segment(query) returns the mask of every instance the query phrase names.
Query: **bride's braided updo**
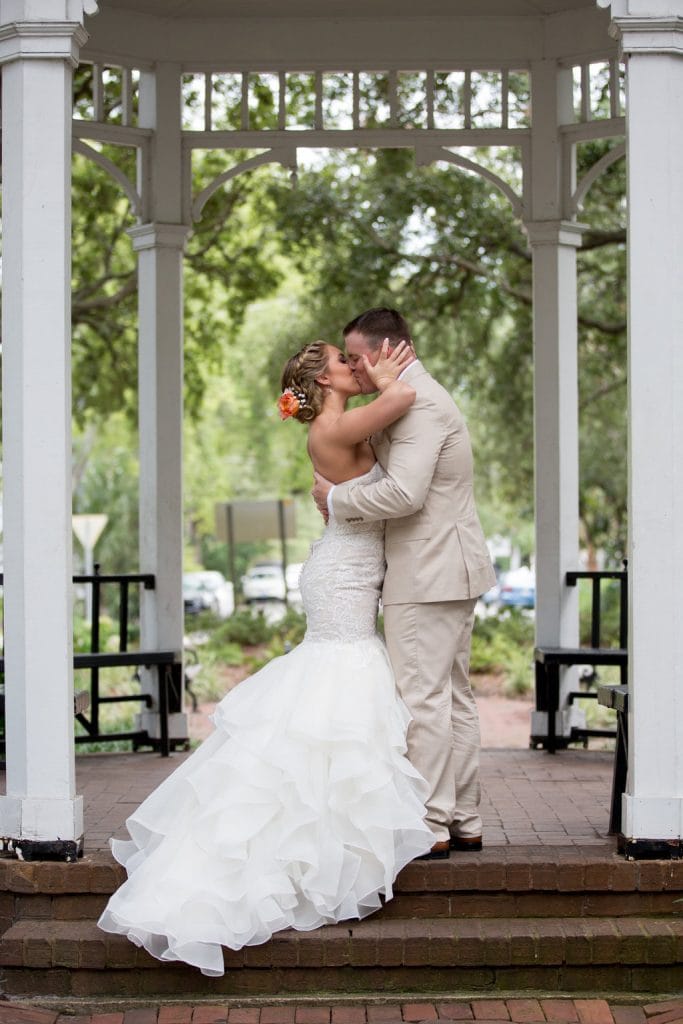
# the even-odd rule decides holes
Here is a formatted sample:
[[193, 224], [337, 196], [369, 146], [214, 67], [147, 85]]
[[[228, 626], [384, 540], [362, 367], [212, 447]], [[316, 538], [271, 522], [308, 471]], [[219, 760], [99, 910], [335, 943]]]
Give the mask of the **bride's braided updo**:
[[282, 372], [281, 385], [284, 392], [290, 391], [298, 402], [298, 408], [288, 413], [301, 422], [311, 422], [321, 411], [325, 395], [325, 388], [315, 379], [326, 372], [328, 364], [328, 355], [326, 342], [317, 341], [307, 345], [288, 360]]

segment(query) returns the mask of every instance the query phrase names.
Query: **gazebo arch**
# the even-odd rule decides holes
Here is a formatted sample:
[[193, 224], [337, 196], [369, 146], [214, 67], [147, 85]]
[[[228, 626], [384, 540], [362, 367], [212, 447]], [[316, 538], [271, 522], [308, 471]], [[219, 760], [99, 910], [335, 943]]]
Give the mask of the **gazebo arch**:
[[96, 164], [118, 184], [129, 200], [132, 213], [139, 218], [142, 211], [142, 197], [137, 187], [113, 161], [87, 144], [78, 139], [74, 139], [72, 146], [73, 152], [82, 156]]
[[611, 166], [626, 155], [626, 143], [620, 143], [606, 153], [590, 168], [576, 186], [570, 200], [570, 210], [577, 216], [589, 191], [603, 173]]
[[[0, 0], [0, 56], [3, 91], [4, 286], [3, 329], [8, 767], [8, 794], [0, 799], [0, 834], [18, 840], [81, 842], [83, 810], [74, 789], [70, 620], [69, 187], [71, 145], [115, 175], [141, 220], [130, 232], [139, 267], [140, 497], [140, 570], [156, 574], [156, 590], [144, 593], [142, 644], [170, 649], [182, 647], [181, 573], [182, 253], [191, 225], [214, 190], [233, 175], [274, 160], [295, 170], [298, 147], [411, 147], [419, 164], [442, 160], [482, 174], [507, 196], [527, 231], [533, 258], [538, 642], [573, 647], [579, 634], [575, 594], [562, 580], [578, 561], [578, 484], [576, 254], [583, 230], [575, 216], [596, 176], [623, 153], [619, 143], [576, 184], [573, 158], [578, 143], [597, 138], [628, 138], [630, 262], [630, 516], [632, 743], [625, 821], [626, 835], [680, 849], [683, 830], [683, 742], [683, 719], [676, 694], [683, 657], [679, 613], [683, 550], [674, 525], [683, 511], [683, 483], [678, 469], [683, 419], [671, 385], [682, 376], [677, 337], [683, 324], [683, 306], [673, 274], [682, 254], [683, 131], [677, 105], [683, 97], [683, 0], [648, 0], [645, 14], [630, 0], [576, 0], [431, 0], [416, 13], [413, 1], [396, 0], [388, 16], [382, 0], [321, 4], [307, 0], [195, 0]], [[263, 150], [192, 195], [190, 168], [194, 148]], [[520, 152], [521, 192], [456, 150], [483, 146], [514, 146]], [[250, 75], [257, 73], [277, 84], [277, 118], [272, 129], [250, 126]], [[311, 79], [310, 123], [293, 128], [286, 122], [286, 83], [302, 69]], [[71, 71], [80, 59], [93, 65], [92, 117], [71, 120]], [[327, 74], [348, 76], [349, 125], [331, 127], [326, 120], [325, 79]], [[371, 126], [363, 122], [360, 81], [379, 70], [386, 77], [386, 112]], [[232, 126], [214, 124], [211, 87], [217, 75], [232, 75], [238, 85]], [[482, 72], [495, 73], [499, 91], [497, 123], [484, 123], [473, 105], [473, 84]], [[136, 148], [139, 180], [134, 184], [90, 146], [98, 141]], [[204, 124], [182, 126], [182, 75], [204, 82]], [[401, 104], [401, 76], [417, 75], [424, 88], [420, 122], [407, 126]], [[514, 121], [509, 77], [519, 70], [530, 79], [531, 121]], [[123, 96], [120, 124], [105, 118], [104, 67], [117, 67]], [[442, 124], [439, 88], [447, 75], [457, 76], [460, 103], [455, 126]], [[597, 112], [591, 100], [591, 68], [598, 63], [606, 74], [607, 111]], [[626, 59], [629, 108], [622, 110], [618, 48]], [[654, 625], [659, 592], [666, 594], [668, 614]], [[571, 710], [561, 709], [557, 732], [569, 733]], [[667, 443], [657, 445], [657, 416]], [[647, 738], [656, 731], [661, 740], [654, 751]], [[656, 359], [651, 358], [650, 338], [657, 338]], [[170, 728], [184, 729], [180, 714]]]

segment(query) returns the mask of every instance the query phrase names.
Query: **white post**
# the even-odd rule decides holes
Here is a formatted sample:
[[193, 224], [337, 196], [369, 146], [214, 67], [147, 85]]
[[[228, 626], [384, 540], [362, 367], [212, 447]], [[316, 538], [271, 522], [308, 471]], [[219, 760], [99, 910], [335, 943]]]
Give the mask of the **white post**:
[[[182, 569], [183, 565], [182, 442], [183, 402], [183, 251], [190, 230], [182, 223], [182, 171], [180, 93], [181, 68], [177, 65], [160, 64], [154, 72], [143, 72], [140, 84], [140, 125], [153, 129], [150, 181], [142, 185], [147, 189], [146, 204], [151, 220], [130, 231], [138, 258], [139, 304], [139, 433], [140, 455], [140, 569], [156, 576], [155, 590], [143, 590], [141, 613], [141, 648], [183, 651]], [[172, 739], [187, 739], [187, 718], [182, 712], [170, 715], [169, 734]], [[160, 734], [157, 706], [141, 715], [141, 725], [156, 739]], [[143, 688], [157, 698], [157, 674], [143, 673]]]
[[681, 283], [683, 255], [683, 3], [679, 0], [652, 0], [645, 15], [627, 16], [624, 3], [612, 4], [613, 29], [619, 33], [627, 64], [627, 121], [629, 277], [628, 307], [629, 457], [629, 584], [630, 606], [629, 641], [629, 758], [627, 791], [623, 801], [623, 829], [627, 853], [680, 850], [683, 831], [683, 290]]
[[[555, 61], [538, 61], [532, 67], [533, 128], [528, 206], [529, 218], [525, 223], [533, 258], [534, 418], [535, 456], [536, 598], [536, 645], [571, 647], [578, 645], [578, 598], [576, 590], [565, 585], [565, 572], [578, 568], [578, 400], [576, 250], [581, 241], [581, 227], [564, 218], [563, 199], [571, 169], [563, 164], [563, 149], [559, 126], [571, 120], [572, 91], [571, 70], [560, 68]], [[566, 692], [574, 687], [575, 669], [562, 671], [556, 730], [558, 739], [568, 736], [572, 725], [586, 724], [579, 707], [566, 704]], [[534, 711], [532, 715], [532, 736], [547, 734], [547, 713]]]
[[2, 69], [3, 230], [3, 369], [5, 673], [6, 680], [7, 792], [0, 799], [0, 836], [15, 840], [25, 857], [55, 854], [72, 860], [83, 843], [83, 799], [75, 794], [72, 617], [70, 312], [71, 253], [70, 224], [72, 72], [87, 36], [72, 4], [1, 0], [0, 5], [0, 62]]

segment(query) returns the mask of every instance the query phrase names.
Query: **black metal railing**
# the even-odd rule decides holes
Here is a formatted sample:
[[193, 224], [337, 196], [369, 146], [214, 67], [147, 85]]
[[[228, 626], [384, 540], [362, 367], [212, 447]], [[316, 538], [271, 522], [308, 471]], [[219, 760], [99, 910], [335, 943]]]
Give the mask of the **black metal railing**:
[[128, 648], [130, 623], [129, 618], [130, 605], [129, 592], [131, 586], [140, 584], [147, 590], [155, 590], [155, 578], [153, 574], [101, 574], [99, 563], [95, 563], [93, 575], [75, 575], [72, 582], [76, 585], [88, 585], [91, 589], [91, 651], [99, 651], [100, 637], [100, 614], [102, 606], [102, 587], [114, 585], [118, 588], [118, 649], [125, 652]]

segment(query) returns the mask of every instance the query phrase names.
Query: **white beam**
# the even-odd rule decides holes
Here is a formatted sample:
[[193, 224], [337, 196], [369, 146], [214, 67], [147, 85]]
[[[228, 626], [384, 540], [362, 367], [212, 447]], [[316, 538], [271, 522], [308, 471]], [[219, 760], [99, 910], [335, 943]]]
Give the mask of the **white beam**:
[[[7, 776], [7, 795], [0, 797], [0, 835], [19, 841], [81, 843], [83, 834], [82, 798], [75, 793], [72, 622], [70, 306], [71, 259], [70, 224], [72, 69], [86, 34], [78, 21], [28, 21], [41, 6], [26, 4], [25, 19], [0, 25], [0, 62], [2, 66], [3, 210], [3, 299], [2, 310], [3, 370], [4, 580]], [[0, 19], [23, 14], [18, 0], [0, 7]]]
[[[155, 72], [143, 72], [140, 85], [140, 126], [153, 130], [148, 179], [143, 185], [150, 221], [130, 231], [138, 258], [139, 320], [140, 554], [140, 570], [156, 575], [156, 589], [143, 592], [141, 611], [141, 643], [144, 648], [182, 650], [183, 634], [182, 568], [183, 562], [182, 439], [183, 405], [183, 251], [190, 230], [182, 223], [182, 161], [180, 111], [180, 70], [177, 65], [159, 65]], [[178, 712], [171, 716], [169, 727], [170, 738], [187, 738], [187, 716]], [[152, 736], [159, 737], [158, 705], [142, 714], [140, 723]], [[144, 673], [143, 688], [157, 699], [157, 674]]]
[[683, 836], [683, 507], [683, 290], [680, 285], [683, 256], [683, 4], [680, 0], [652, 0], [647, 18], [615, 17], [627, 64], [627, 119], [629, 278], [628, 310], [629, 454], [629, 667], [630, 727], [628, 785], [624, 799], [623, 832], [628, 840], [680, 840]]
[[[562, 143], [560, 125], [568, 120], [572, 99], [571, 72], [552, 61], [540, 61], [532, 66], [532, 93], [534, 112], [529, 179], [526, 185], [525, 204], [530, 216], [525, 225], [533, 254], [534, 419], [536, 564], [536, 645], [573, 647], [578, 645], [578, 601], [576, 589], [565, 585], [565, 572], [578, 568], [578, 392], [576, 247], [580, 244], [581, 228], [565, 218], [564, 201], [567, 178], [573, 174]], [[574, 670], [564, 670], [561, 676], [561, 689], [556, 734], [567, 736], [572, 724], [584, 724], [578, 707], [566, 705], [565, 693], [574, 686]], [[545, 713], [532, 712], [532, 735], [546, 734]]]

